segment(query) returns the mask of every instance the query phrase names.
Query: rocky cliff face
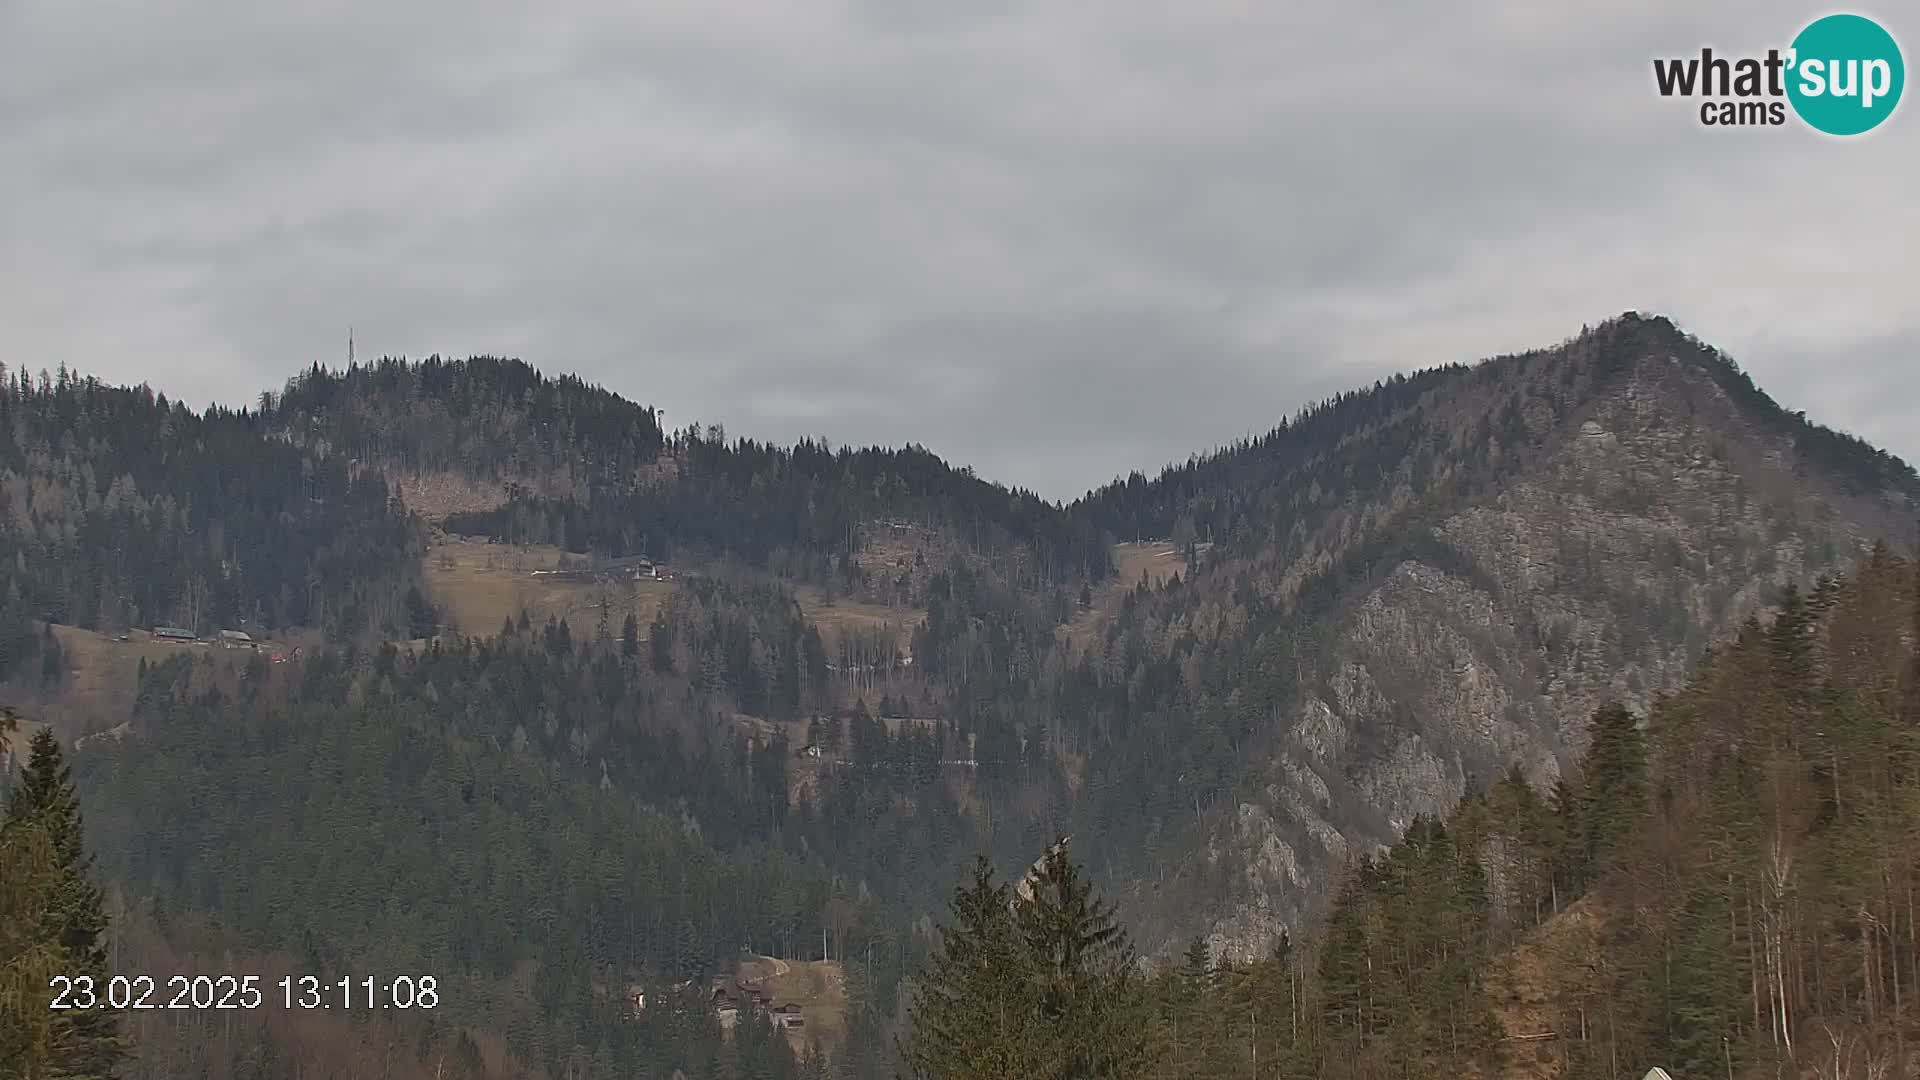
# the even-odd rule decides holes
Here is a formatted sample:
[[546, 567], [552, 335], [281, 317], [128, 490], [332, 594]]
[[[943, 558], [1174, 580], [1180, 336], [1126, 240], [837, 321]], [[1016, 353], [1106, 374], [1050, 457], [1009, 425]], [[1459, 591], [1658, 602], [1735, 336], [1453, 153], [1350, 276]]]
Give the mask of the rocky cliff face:
[[[1515, 761], [1544, 786], [1581, 751], [1587, 717], [1607, 699], [1643, 710], [1655, 695], [1675, 688], [1701, 650], [1775, 599], [1782, 588], [1842, 569], [1881, 539], [1907, 540], [1918, 502], [1910, 470], [1875, 458], [1860, 471], [1814, 459], [1803, 424], [1758, 405], [1750, 384], [1676, 334], [1639, 341], [1592, 394], [1551, 409], [1520, 399], [1525, 433], [1489, 455], [1499, 479], [1466, 498], [1436, 505], [1417, 490], [1379, 501], [1372, 529], [1418, 531], [1413, 554], [1375, 565], [1322, 616], [1323, 663], [1302, 682], [1251, 771], [1259, 780], [1214, 830], [1206, 861], [1234, 871], [1233, 900], [1211, 925], [1215, 949], [1242, 954], [1262, 949], [1282, 925], [1298, 924], [1351, 854], [1390, 840], [1417, 814], [1443, 815], [1475, 779], [1489, 782]], [[1552, 367], [1582, 362], [1573, 348], [1513, 360], [1503, 377], [1517, 384], [1553, 379]], [[1297, 576], [1325, 549], [1297, 553], [1288, 571]], [[1369, 520], [1348, 506], [1349, 521]]]

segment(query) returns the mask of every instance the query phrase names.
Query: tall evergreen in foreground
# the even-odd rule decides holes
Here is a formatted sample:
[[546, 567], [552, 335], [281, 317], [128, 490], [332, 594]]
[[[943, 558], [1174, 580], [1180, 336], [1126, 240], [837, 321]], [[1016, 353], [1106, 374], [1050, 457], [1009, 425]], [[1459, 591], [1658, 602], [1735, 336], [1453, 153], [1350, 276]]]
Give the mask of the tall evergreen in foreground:
[[991, 866], [981, 859], [970, 884], [957, 890], [952, 903], [953, 919], [909, 1003], [910, 1035], [902, 1052], [913, 1075], [924, 1080], [1011, 1080], [1015, 1078], [1099, 1078], [1111, 1080], [1152, 1075], [1163, 1053], [1157, 1016], [1129, 940], [1062, 843], [1051, 848], [1015, 889], [996, 881]]
[[1161, 1053], [1151, 1005], [1131, 941], [1114, 919], [1114, 909], [1095, 894], [1091, 882], [1070, 858], [1064, 841], [1053, 846], [1030, 873], [1012, 908], [1016, 930], [1033, 971], [1041, 1019], [1055, 1034], [1054, 1055], [1044, 1075], [1062, 1077], [1126, 1077], [1146, 1074]]
[[[41, 728], [30, 741], [30, 758], [18, 783], [9, 794], [5, 821], [0, 826], [0, 1077], [110, 1078], [127, 1051], [111, 1009], [49, 1010], [52, 977], [91, 977], [91, 995], [105, 995], [108, 975], [103, 940], [106, 924], [100, 891], [89, 878], [80, 811], [69, 771], [50, 728]], [[10, 712], [0, 724], [0, 739], [18, 727]]]

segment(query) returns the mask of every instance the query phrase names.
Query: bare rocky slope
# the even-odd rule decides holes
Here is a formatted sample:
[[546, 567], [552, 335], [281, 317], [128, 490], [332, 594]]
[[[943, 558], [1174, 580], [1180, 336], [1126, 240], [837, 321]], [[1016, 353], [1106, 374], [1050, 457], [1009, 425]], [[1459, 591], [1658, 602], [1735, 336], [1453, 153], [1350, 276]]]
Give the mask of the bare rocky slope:
[[[1609, 698], [1643, 710], [1656, 694], [1675, 688], [1699, 652], [1775, 599], [1783, 587], [1843, 569], [1877, 542], [1910, 540], [1920, 488], [1905, 464], [1778, 408], [1725, 358], [1661, 320], [1627, 315], [1558, 348], [1447, 371], [1368, 418], [1375, 435], [1349, 430], [1311, 454], [1290, 457], [1278, 443], [1265, 483], [1368, 475], [1320, 504], [1215, 525], [1204, 519], [1228, 493], [1203, 475], [1163, 505], [1173, 528], [1191, 534], [1225, 528], [1245, 536], [1190, 584], [1135, 613], [1160, 642], [1195, 641], [1189, 656], [1238, 651], [1243, 660], [1293, 669], [1266, 703], [1269, 721], [1240, 744], [1231, 795], [1208, 820], [1196, 872], [1225, 882], [1229, 899], [1209, 927], [1216, 949], [1248, 953], [1315, 907], [1350, 852], [1392, 839], [1417, 814], [1444, 814], [1473, 781], [1489, 782], [1514, 762], [1544, 786], [1580, 751], [1587, 717]], [[1410, 426], [1400, 460], [1380, 457], [1382, 434]], [[1253, 467], [1226, 459], [1223, 476]]]

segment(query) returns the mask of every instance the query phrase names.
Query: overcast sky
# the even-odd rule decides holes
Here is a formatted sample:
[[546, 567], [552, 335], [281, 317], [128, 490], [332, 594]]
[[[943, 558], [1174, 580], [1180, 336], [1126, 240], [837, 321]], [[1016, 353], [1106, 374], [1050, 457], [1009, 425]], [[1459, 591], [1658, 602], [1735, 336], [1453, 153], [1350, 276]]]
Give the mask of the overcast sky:
[[[361, 356], [507, 353], [665, 408], [670, 427], [696, 419], [764, 439], [925, 445], [990, 477], [1059, 498], [1271, 426], [1306, 402], [1396, 372], [1553, 343], [1621, 310], [1661, 311], [1731, 353], [1787, 407], [1920, 459], [1919, 114], [1911, 100], [1871, 136], [1835, 141], [1801, 127], [1707, 130], [1691, 105], [1654, 94], [1652, 57], [1781, 47], [1823, 7], [1766, 2], [1596, 4], [1105, 0], [777, 0], [510, 5], [396, 0], [316, 4], [0, 0], [0, 360], [149, 384], [192, 401], [246, 403], [311, 362], [342, 363], [351, 323]], [[1888, 4], [1878, 13], [1914, 57], [1920, 17]]]

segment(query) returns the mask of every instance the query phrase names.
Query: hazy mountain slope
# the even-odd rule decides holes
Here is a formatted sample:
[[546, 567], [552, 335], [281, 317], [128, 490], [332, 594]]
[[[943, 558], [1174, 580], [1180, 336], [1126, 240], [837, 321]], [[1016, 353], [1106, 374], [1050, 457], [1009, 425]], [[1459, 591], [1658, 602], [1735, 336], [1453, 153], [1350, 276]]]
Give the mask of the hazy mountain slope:
[[[1194, 807], [1185, 877], [1231, 895], [1217, 942], [1253, 947], [1310, 906], [1351, 847], [1389, 840], [1414, 814], [1444, 812], [1472, 776], [1487, 780], [1514, 760], [1545, 780], [1576, 751], [1581, 724], [1604, 696], [1639, 704], [1677, 682], [1690, 657], [1764, 603], [1774, 585], [1839, 568], [1877, 538], [1908, 533], [1920, 486], [1904, 464], [1782, 412], [1727, 361], [1659, 320], [1626, 316], [1556, 349], [1418, 376], [1336, 402], [1270, 438], [1176, 471], [1097, 494], [1076, 509], [1122, 523], [1130, 516], [1224, 541], [1192, 583], [1140, 603], [1106, 646], [1136, 664], [1154, 658], [1180, 672], [1156, 702], [1135, 703], [1134, 742], [1173, 739], [1154, 727], [1202, 729], [1217, 715], [1227, 758], [1212, 789], [1184, 793]], [[1113, 856], [1120, 878], [1137, 877], [1117, 836]]]

